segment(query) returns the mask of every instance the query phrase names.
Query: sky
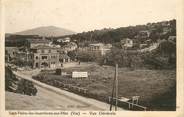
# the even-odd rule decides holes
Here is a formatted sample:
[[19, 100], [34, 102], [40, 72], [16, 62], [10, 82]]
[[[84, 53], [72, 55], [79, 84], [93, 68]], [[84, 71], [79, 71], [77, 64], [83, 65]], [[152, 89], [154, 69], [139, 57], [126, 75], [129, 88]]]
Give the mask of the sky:
[[115, 28], [128, 26], [132, 25], [132, 26], [141, 24], [145, 24], [149, 22], [155, 22], [167, 20], [176, 19], [176, 10], [177, 0], [5, 0], [5, 31], [8, 33], [12, 33], [34, 28], [42, 26], [55, 26], [71, 30], [75, 32], [80, 32], [106, 28]]

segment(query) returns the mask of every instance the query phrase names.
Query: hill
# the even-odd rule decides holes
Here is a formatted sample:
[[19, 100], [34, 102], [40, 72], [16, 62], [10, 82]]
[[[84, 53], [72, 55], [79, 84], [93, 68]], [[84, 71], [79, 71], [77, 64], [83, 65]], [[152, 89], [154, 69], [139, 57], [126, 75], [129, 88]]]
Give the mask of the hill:
[[54, 36], [52, 37], [61, 36], [74, 34], [76, 33], [72, 31], [67, 29], [61, 28], [54, 26], [41, 26], [43, 27], [39, 27], [23, 31], [15, 33], [15, 34], [20, 35], [34, 35], [45, 36], [47, 37]]
[[[161, 39], [168, 39], [169, 36], [176, 36], [176, 20], [174, 19], [172, 20], [159, 22], [153, 23], [148, 23], [144, 25], [138, 25], [134, 26], [122, 27], [114, 29], [108, 29], [96, 30], [85, 32], [74, 34], [71, 38], [75, 40], [79, 40], [80, 42], [80, 43], [89, 41], [88, 43], [98, 42], [107, 43], [115, 43], [119, 42], [123, 39], [128, 38], [133, 39], [137, 39], [138, 42], [144, 41], [147, 39], [152, 39], [150, 40], [155, 41], [160, 38]], [[146, 32], [148, 36], [146, 38]]]

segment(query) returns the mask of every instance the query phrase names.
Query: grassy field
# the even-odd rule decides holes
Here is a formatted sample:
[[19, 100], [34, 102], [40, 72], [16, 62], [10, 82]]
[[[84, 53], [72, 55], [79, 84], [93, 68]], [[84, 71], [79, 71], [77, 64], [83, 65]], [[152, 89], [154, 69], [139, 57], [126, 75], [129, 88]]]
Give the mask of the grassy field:
[[[149, 110], [165, 110], [163, 111], [175, 110], [176, 100], [176, 71], [174, 70], [148, 70], [144, 69], [140, 70], [131, 70], [127, 68], [119, 68], [118, 71], [119, 93], [119, 97], [123, 97], [130, 98], [133, 96], [140, 96], [140, 104], [149, 108]], [[91, 63], [84, 65], [80, 65], [70, 68], [63, 69], [63, 71], [67, 71], [65, 72], [70, 73], [73, 71], [86, 71], [90, 74], [88, 79], [81, 80], [77, 80], [71, 79], [57, 75], [53, 74], [47, 74], [45, 79], [45, 82], [53, 81], [53, 79], [60, 81], [66, 84], [72, 84], [72, 85], [88, 89], [88, 93], [95, 95], [94, 98], [96, 98], [100, 100], [103, 100], [102, 96], [106, 98], [111, 95], [112, 90], [112, 86], [114, 75], [115, 68], [110, 66], [100, 66], [94, 63], [92, 65]]]

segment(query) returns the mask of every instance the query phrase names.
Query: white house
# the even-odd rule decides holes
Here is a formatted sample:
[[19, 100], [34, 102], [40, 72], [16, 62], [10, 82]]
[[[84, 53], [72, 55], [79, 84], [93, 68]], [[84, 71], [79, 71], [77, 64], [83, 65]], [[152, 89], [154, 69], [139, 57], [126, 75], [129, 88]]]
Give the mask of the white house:
[[68, 43], [69, 43], [71, 39], [69, 37], [65, 37], [65, 38], [58, 39], [57, 42]]
[[77, 44], [73, 42], [70, 42], [68, 43], [61, 48], [66, 52], [76, 50], [78, 48]]
[[121, 40], [121, 43], [120, 41], [122, 48], [132, 48], [133, 46], [133, 40], [128, 38]]
[[97, 43], [95, 44], [90, 44], [88, 48], [89, 51], [92, 52], [100, 53], [101, 55], [105, 55], [107, 52], [111, 50], [112, 45], [110, 44]]

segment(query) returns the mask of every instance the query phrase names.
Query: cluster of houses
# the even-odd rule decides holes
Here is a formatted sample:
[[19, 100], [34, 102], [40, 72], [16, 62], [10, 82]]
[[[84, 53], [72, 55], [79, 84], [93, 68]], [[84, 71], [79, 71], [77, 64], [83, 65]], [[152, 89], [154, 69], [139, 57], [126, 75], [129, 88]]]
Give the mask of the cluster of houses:
[[138, 43], [136, 39], [134, 39], [126, 38], [121, 40], [120, 42], [121, 48], [126, 49], [133, 49], [133, 48], [138, 50], [147, 49], [148, 49], [153, 46], [157, 45], [158, 46], [160, 42], [168, 40], [166, 41], [168, 41], [175, 44], [176, 42], [176, 36], [169, 36], [168, 39], [161, 39], [163, 40], [159, 39], [158, 38], [157, 42], [152, 42], [151, 38], [150, 40], [149, 38], [141, 43], [139, 41]]
[[[111, 50], [112, 46], [111, 44], [95, 43], [90, 44], [86, 47], [78, 47], [78, 46], [75, 42], [71, 42], [70, 38], [68, 37], [67, 37], [62, 40], [63, 39], [58, 39], [59, 42], [66, 43], [62, 46], [53, 44], [52, 41], [48, 40], [44, 38], [40, 39], [27, 39], [29, 43], [29, 47], [25, 48], [17, 47], [5, 47], [6, 53], [6, 61], [10, 62], [12, 58], [13, 59], [17, 58], [22, 60], [23, 61], [30, 61], [32, 66], [30, 67], [35, 68], [49, 68], [53, 69], [57, 68], [62, 67], [64, 63], [71, 62], [71, 58], [67, 55], [68, 52], [76, 50], [79, 51], [83, 51], [91, 53], [95, 53], [100, 55], [103, 56], [107, 54]], [[150, 33], [147, 31], [141, 31], [140, 34], [135, 38], [146, 38], [146, 42], [145, 40], [144, 43], [139, 43], [139, 50], [140, 48], [145, 51], [146, 48], [143, 47], [147, 47], [148, 50], [152, 49], [150, 44], [152, 44], [154, 48], [156, 46], [154, 45], [159, 46], [149, 41], [151, 40], [149, 38]], [[134, 47], [137, 43], [137, 39], [133, 39], [125, 38], [120, 41], [121, 47], [124, 49], [129, 49]], [[177, 42], [176, 41], [176, 36], [170, 36], [167, 40], [173, 43]]]
[[[62, 66], [64, 62], [69, 62], [71, 61], [69, 56], [67, 55], [66, 51], [68, 51], [72, 48], [73, 50], [73, 47], [66, 46], [70, 49], [62, 50], [64, 49], [59, 46], [51, 44], [53, 42], [48, 40], [44, 38], [42, 39], [28, 39], [29, 45], [30, 46], [25, 49], [27, 50], [21, 50], [21, 48], [19, 47], [5, 47], [6, 53], [6, 61], [8, 61], [9, 62], [12, 58], [12, 60], [17, 58], [22, 60], [23, 61], [30, 61], [32, 64], [31, 68], [52, 68], [54, 69]], [[68, 43], [69, 45], [73, 46], [73, 42], [72, 44]], [[76, 46], [75, 47], [76, 49]]]
[[[156, 39], [157, 41], [158, 42], [154, 42], [151, 38], [150, 40], [150, 36], [152, 32], [152, 31], [156, 30], [154, 28], [155, 27], [149, 26], [153, 28], [148, 29], [150, 30], [144, 30], [139, 32], [133, 39], [127, 38], [121, 40], [120, 43], [122, 48], [125, 49], [132, 49], [130, 48], [142, 49], [147, 48], [155, 44], [155, 43], [159, 43], [160, 39]], [[171, 32], [170, 24], [168, 23], [163, 22], [162, 26], [163, 24], [163, 26], [162, 30], [159, 35], [164, 35]], [[169, 36], [167, 39], [163, 39], [161, 40], [166, 40], [172, 42], [172, 43], [176, 43], [176, 36], [174, 35]]]
[[111, 47], [112, 49], [112, 44], [108, 44], [98, 43], [94, 43], [90, 44], [86, 47], [80, 47], [79, 46], [78, 51], [84, 52], [95, 53], [97, 55], [103, 56], [107, 54], [109, 51], [110, 53]]
[[[26, 38], [29, 44], [26, 45], [26, 47], [17, 47], [15, 43], [16, 47], [12, 47], [6, 46], [5, 49], [5, 53], [6, 61], [10, 62], [12, 60], [17, 58], [23, 61], [30, 61], [32, 66], [32, 68], [51, 68], [56, 69], [54, 68], [62, 67], [64, 63], [70, 62], [72, 61], [70, 57], [68, 56], [68, 52], [77, 50], [78, 51], [83, 51], [89, 53], [94, 53], [98, 54], [102, 56], [106, 55], [111, 50], [112, 46], [112, 44], [97, 43], [91, 43], [84, 47], [79, 47], [76, 41], [77, 40], [72, 40], [72, 42], [70, 37], [62, 37], [58, 39], [57, 40], [58, 43], [63, 43], [61, 44], [54, 44], [52, 40], [45, 39], [44, 37], [42, 38], [34, 36], [34, 38]], [[159, 41], [161, 40], [157, 39], [157, 42], [153, 42], [150, 38], [151, 33], [155, 30], [156, 30], [156, 27], [161, 26], [162, 31], [158, 32], [162, 35], [166, 34], [171, 32], [171, 26], [170, 22], [163, 22], [160, 24], [153, 24], [146, 24], [149, 28], [146, 30], [139, 31], [138, 33], [133, 39], [127, 38], [122, 39], [119, 43], [120, 43], [122, 49], [139, 49], [143, 51], [151, 50], [157, 47], [160, 42]], [[168, 40], [167, 38], [166, 40], [172, 42], [172, 43], [176, 43], [176, 37], [174, 34], [173, 36], [169, 36]]]
[[70, 57], [67, 54], [68, 52], [73, 51], [75, 50], [80, 51], [92, 52], [100, 54], [102, 56], [109, 52], [112, 46], [111, 44], [107, 44], [99, 43], [91, 44], [86, 48], [82, 48], [78, 47], [76, 43], [70, 41], [70, 37], [69, 39], [68, 37], [63, 40], [61, 39], [57, 40], [66, 43], [61, 47], [60, 45], [56, 45], [52, 43], [53, 42], [44, 38], [40, 39], [27, 39], [29, 43], [29, 47], [24, 48], [18, 47], [5, 47], [6, 53], [6, 61], [9, 62], [12, 60], [14, 60], [17, 58], [21, 60], [26, 62], [27, 61], [31, 62], [31, 67], [35, 69], [36, 68], [49, 68], [54, 69], [62, 67], [64, 63], [70, 62], [72, 61]]

